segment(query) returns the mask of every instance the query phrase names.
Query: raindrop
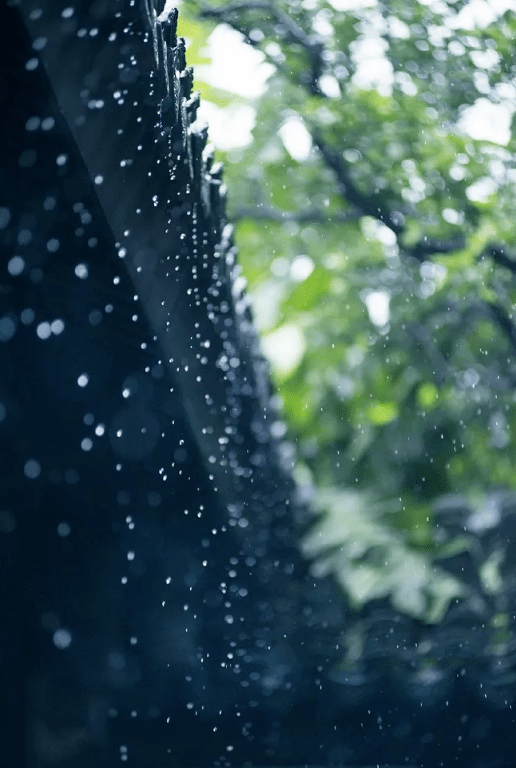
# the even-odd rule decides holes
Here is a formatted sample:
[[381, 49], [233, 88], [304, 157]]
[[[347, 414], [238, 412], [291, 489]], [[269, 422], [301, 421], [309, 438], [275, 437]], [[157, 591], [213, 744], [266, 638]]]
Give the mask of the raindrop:
[[32, 239], [32, 232], [28, 229], [22, 229], [19, 234], [17, 238], [18, 243], [21, 245], [27, 245]]
[[88, 319], [89, 321], [92, 326], [98, 326], [102, 321], [102, 313], [98, 310], [94, 310], [89, 314]]
[[47, 249], [49, 252], [54, 253], [58, 250], [60, 246], [60, 241], [56, 238], [51, 238], [47, 243]]
[[50, 323], [40, 323], [36, 329], [37, 336], [41, 339], [49, 339], [52, 334], [50, 327]]
[[33, 131], [37, 130], [40, 126], [41, 125], [41, 121], [39, 117], [35, 116], [33, 116], [28, 119], [25, 125], [26, 130], [29, 131]]
[[62, 333], [65, 327], [64, 321], [60, 319], [56, 319], [51, 323], [50, 327], [52, 332], [56, 335], [58, 335]]
[[48, 117], [43, 120], [41, 125], [42, 129], [46, 131], [50, 130], [54, 127], [55, 123], [55, 121], [53, 117]]
[[88, 277], [88, 268], [86, 264], [82, 263], [79, 263], [75, 268], [75, 275], [81, 279], [84, 279]]
[[43, 37], [39, 37], [34, 40], [32, 47], [35, 51], [39, 51], [43, 49], [46, 46], [47, 42], [47, 38]]
[[65, 649], [69, 647], [72, 641], [72, 637], [70, 632], [65, 629], [58, 629], [53, 636], [53, 641], [56, 648], [61, 649]]
[[14, 256], [9, 260], [8, 265], [8, 271], [12, 276], [16, 276], [20, 275], [23, 271], [25, 267], [25, 263], [24, 259], [20, 256]]
[[20, 318], [22, 324], [27, 325], [28, 325], [33, 322], [35, 318], [35, 314], [33, 310], [29, 308], [27, 308], [21, 311]]
[[58, 525], [57, 530], [57, 532], [60, 537], [65, 538], [69, 536], [71, 532], [71, 528], [69, 524], [66, 522], [62, 522]]
[[32, 479], [36, 479], [40, 475], [41, 471], [41, 467], [38, 461], [34, 459], [30, 459], [25, 463], [24, 468], [24, 473], [27, 478]]
[[13, 337], [16, 330], [16, 323], [13, 317], [5, 316], [0, 319], [0, 341], [3, 342], [9, 341]]
[[0, 207], [0, 229], [5, 229], [7, 226], [11, 218], [11, 215], [9, 209], [5, 207]]

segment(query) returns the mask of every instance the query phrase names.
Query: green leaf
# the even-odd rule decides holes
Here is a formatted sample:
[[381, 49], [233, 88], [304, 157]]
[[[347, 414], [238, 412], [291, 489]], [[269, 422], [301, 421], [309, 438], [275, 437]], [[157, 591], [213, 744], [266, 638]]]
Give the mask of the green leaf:
[[367, 417], [372, 424], [379, 426], [387, 424], [397, 418], [398, 414], [398, 408], [394, 402], [382, 402], [384, 403], [377, 402], [367, 408]]
[[438, 401], [439, 393], [436, 386], [431, 382], [423, 382], [418, 388], [417, 393], [417, 397], [419, 404], [422, 408], [429, 409], [435, 407]]
[[320, 267], [316, 267], [309, 276], [294, 288], [283, 304], [284, 311], [306, 311], [312, 309], [319, 302], [324, 301], [329, 285], [331, 277], [327, 270]]
[[482, 565], [480, 571], [480, 575], [484, 590], [490, 595], [498, 594], [502, 591], [504, 582], [500, 572], [500, 567], [503, 563], [505, 559], [505, 553], [501, 550], [495, 550]]

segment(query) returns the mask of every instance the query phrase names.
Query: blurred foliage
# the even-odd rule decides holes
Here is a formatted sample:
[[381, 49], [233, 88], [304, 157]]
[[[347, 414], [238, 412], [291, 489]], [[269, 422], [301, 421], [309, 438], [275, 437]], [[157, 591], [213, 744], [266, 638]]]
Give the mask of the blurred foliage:
[[[341, 0], [283, 0], [214, 4], [184, 0], [180, 9], [193, 41], [187, 56], [195, 66], [208, 33], [221, 20], [233, 27], [275, 67], [263, 95], [253, 102], [257, 114], [252, 146], [223, 153], [229, 196], [229, 216], [236, 222], [241, 262], [291, 438], [297, 447], [297, 477], [315, 488], [315, 503], [323, 515], [306, 537], [305, 548], [320, 573], [334, 573], [357, 609], [372, 599], [388, 597], [397, 609], [427, 621], [438, 621], [465, 586], [433, 565], [440, 552], [433, 503], [444, 494], [463, 494], [474, 501], [499, 488], [515, 489], [516, 275], [516, 139], [509, 119], [516, 103], [516, 16], [508, 11], [497, 16], [488, 2], [395, 0], [364, 3]], [[224, 107], [228, 96], [201, 86], [205, 97]], [[489, 584], [496, 582], [496, 562], [484, 568]]]
[[[416, 618], [426, 617], [430, 621], [438, 621], [442, 619], [451, 601], [463, 596], [464, 589], [459, 580], [437, 567], [433, 567], [427, 544], [419, 547], [411, 546], [403, 532], [390, 525], [384, 514], [398, 511], [392, 504], [373, 504], [366, 494], [332, 489], [318, 493], [320, 506], [328, 512], [305, 538], [304, 547], [306, 554], [315, 559], [314, 575], [323, 576], [329, 573], [335, 574], [350, 599], [352, 607], [357, 609], [367, 602], [389, 597], [394, 608]], [[449, 556], [467, 548], [467, 541], [454, 541], [452, 546], [439, 547], [440, 557]]]

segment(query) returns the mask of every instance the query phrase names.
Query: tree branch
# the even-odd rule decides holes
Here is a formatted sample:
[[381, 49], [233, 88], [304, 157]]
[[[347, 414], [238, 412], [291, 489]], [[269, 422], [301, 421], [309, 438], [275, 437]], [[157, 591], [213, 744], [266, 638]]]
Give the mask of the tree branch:
[[507, 256], [506, 250], [503, 246], [494, 244], [487, 246], [486, 252], [492, 259], [502, 266], [506, 267], [507, 269], [516, 274], [516, 257]]
[[325, 142], [318, 129], [312, 126], [311, 130], [312, 140], [328, 166], [335, 174], [339, 191], [342, 197], [361, 211], [363, 215], [368, 215], [382, 222], [387, 226], [398, 236], [403, 232], [403, 225], [395, 221], [390, 213], [384, 207], [378, 196], [365, 194], [359, 191], [351, 180], [348, 170], [341, 154], [336, 151]]
[[512, 349], [514, 355], [516, 355], [516, 327], [504, 310], [500, 305], [492, 301], [485, 301], [484, 303], [490, 313], [492, 318], [504, 333]]
[[424, 237], [412, 247], [404, 247], [404, 250], [419, 261], [425, 261], [426, 257], [437, 254], [441, 254], [446, 255], [462, 249], [465, 245], [465, 238], [462, 234], [449, 240], [435, 239]]
[[301, 26], [280, 9], [275, 6], [270, 0], [242, 0], [231, 4], [215, 8], [207, 7], [202, 8], [200, 12], [201, 17], [208, 18], [215, 18], [230, 25], [236, 30], [248, 37], [247, 33], [230, 20], [231, 16], [245, 10], [254, 10], [265, 11], [283, 27], [292, 41], [297, 43], [305, 49], [310, 58], [311, 71], [309, 82], [302, 82], [303, 86], [309, 85], [312, 94], [322, 95], [317, 82], [324, 69], [324, 60], [323, 56], [324, 46], [319, 37], [307, 35]]
[[339, 191], [342, 197], [361, 211], [363, 215], [368, 215], [386, 225], [397, 237], [400, 250], [420, 261], [424, 261], [426, 257], [436, 254], [448, 254], [461, 249], [465, 244], [465, 239], [462, 235], [449, 240], [433, 239], [425, 236], [413, 246], [401, 245], [399, 241], [405, 230], [404, 224], [396, 220], [395, 214], [387, 210], [379, 196], [362, 193], [352, 182], [348, 169], [342, 156], [326, 143], [317, 129], [312, 127], [310, 132], [314, 143], [321, 154], [326, 164], [335, 174]]

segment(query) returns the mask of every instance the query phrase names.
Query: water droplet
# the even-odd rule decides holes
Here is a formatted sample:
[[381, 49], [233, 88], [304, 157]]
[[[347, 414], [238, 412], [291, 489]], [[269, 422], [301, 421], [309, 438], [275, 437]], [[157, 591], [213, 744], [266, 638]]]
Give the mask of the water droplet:
[[27, 308], [21, 311], [20, 318], [23, 325], [28, 325], [34, 321], [35, 315], [34, 311], [30, 308]]
[[47, 243], [47, 250], [51, 253], [56, 253], [60, 246], [60, 241], [56, 238], [51, 238]]
[[25, 268], [25, 260], [20, 256], [14, 256], [7, 262], [7, 272], [14, 277], [21, 274]]
[[60, 319], [55, 319], [50, 325], [51, 331], [56, 335], [58, 335], [62, 333], [65, 327], [64, 321]]
[[65, 538], [69, 536], [71, 532], [71, 528], [69, 524], [66, 522], [61, 522], [57, 527], [57, 532], [60, 537]]
[[51, 335], [51, 325], [47, 322], [43, 322], [37, 325], [36, 331], [37, 335], [40, 339], [44, 340], [48, 339]]
[[75, 268], [75, 275], [81, 279], [84, 279], [88, 277], [88, 273], [89, 273], [87, 265], [83, 263], [79, 263]]
[[0, 342], [7, 342], [13, 337], [16, 330], [16, 324], [15, 319], [9, 316], [5, 316], [0, 319]]
[[41, 471], [41, 467], [38, 461], [34, 459], [30, 459], [25, 463], [24, 468], [24, 473], [27, 478], [32, 479], [36, 479], [40, 475]]
[[62, 628], [55, 631], [53, 637], [53, 641], [56, 648], [61, 649], [65, 649], [69, 647], [72, 641], [72, 637], [70, 632], [67, 630]]

